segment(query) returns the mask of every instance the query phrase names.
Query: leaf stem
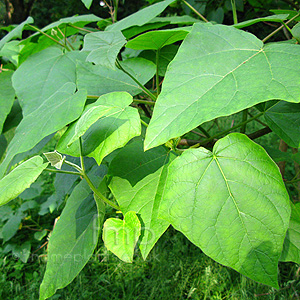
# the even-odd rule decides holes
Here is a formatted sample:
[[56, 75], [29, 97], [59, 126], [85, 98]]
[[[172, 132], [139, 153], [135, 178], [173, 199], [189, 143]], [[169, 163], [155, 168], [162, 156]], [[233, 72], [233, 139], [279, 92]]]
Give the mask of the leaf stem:
[[[248, 109], [246, 109], [243, 111], [242, 118], [242, 122], [243, 122], [247, 121], [248, 111]], [[240, 131], [241, 133], [245, 133], [246, 131], [246, 124], [248, 123], [245, 123], [245, 124], [241, 126], [241, 130]]]
[[74, 168], [79, 171], [80, 175], [84, 175], [82, 173], [83, 171], [79, 166], [73, 163], [66, 160], [65, 159], [64, 163]]
[[61, 170], [54, 169], [46, 168], [45, 168], [44, 171], [52, 172], [56, 173], [60, 173], [74, 175], [80, 176], [81, 174], [82, 173], [76, 172]]
[[211, 137], [192, 146], [194, 148], [196, 148], [204, 144], [206, 144], [219, 137], [225, 135], [230, 132], [252, 121], [258, 118], [264, 114], [264, 112], [262, 112], [258, 114], [251, 118], [246, 120], [246, 121], [240, 123], [235, 126], [212, 136]]
[[64, 48], [68, 49], [67, 48], [64, 44], [61, 43], [57, 40], [49, 35], [38, 28], [34, 26], [27, 24], [27, 26], [40, 33], [52, 40]]
[[83, 155], [83, 148], [82, 141], [82, 137], [79, 137], [79, 143], [80, 157], [80, 161], [82, 172], [85, 173], [85, 169]]
[[196, 127], [208, 138], [210, 138], [210, 134], [200, 125]]
[[121, 210], [119, 206], [105, 197], [94, 185], [91, 181], [89, 177], [88, 177], [86, 173], [82, 173], [83, 178], [86, 180], [89, 186], [94, 193], [104, 202], [117, 210]]
[[121, 70], [126, 74], [139, 85], [144, 92], [154, 101], [155, 101], [157, 97], [153, 94], [145, 87], [133, 76], [122, 67], [119, 60], [117, 59], [116, 58], [116, 63], [117, 67]]
[[146, 122], [141, 119], [140, 122], [141, 120], [142, 125], [144, 125], [146, 127], [150, 126], [146, 123]]
[[237, 13], [236, 7], [236, 3], [235, 0], [231, 0], [232, 11], [233, 13], [233, 18], [234, 24], [238, 24]]
[[261, 41], [264, 43], [270, 38], [282, 29], [291, 22], [299, 16], [300, 16], [300, 12], [297, 14], [285, 23], [283, 24], [274, 31], [271, 33]]
[[155, 102], [153, 101], [145, 100], [137, 99], [133, 99], [133, 102], [143, 104], [150, 105], [154, 106], [155, 104]]
[[79, 30], [84, 31], [88, 33], [92, 33], [95, 31], [92, 31], [79, 27], [72, 24], [66, 24], [70, 27], [72, 27]]
[[209, 22], [205, 17], [192, 6], [185, 0], [183, 0], [181, 1], [185, 4], [195, 13], [205, 22]]
[[157, 50], [156, 51], [156, 83], [157, 97], [160, 93], [160, 89], [159, 74], [159, 57], [160, 49], [159, 49]]
[[57, 25], [58, 32], [59, 31], [60, 32], [64, 40], [64, 43], [67, 48], [67, 43], [71, 48], [73, 50], [75, 50], [71, 43], [69, 41], [66, 36]]

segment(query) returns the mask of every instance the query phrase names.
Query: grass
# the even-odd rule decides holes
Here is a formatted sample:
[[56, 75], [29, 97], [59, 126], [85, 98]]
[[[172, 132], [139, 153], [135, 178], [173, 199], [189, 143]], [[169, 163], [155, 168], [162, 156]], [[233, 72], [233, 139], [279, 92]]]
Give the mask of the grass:
[[[281, 274], [279, 279], [282, 287], [278, 291], [274, 289], [257, 283], [243, 276], [231, 269], [223, 266], [215, 262], [202, 253], [200, 249], [193, 245], [180, 233], [171, 228], [168, 229], [150, 254], [148, 259], [144, 262], [138, 252], [133, 264], [123, 263], [101, 245], [96, 253], [76, 279], [67, 287], [58, 291], [51, 299], [76, 300], [81, 299], [112, 300], [116, 299], [141, 300], [171, 300], [192, 299], [196, 300], [213, 299], [226, 299], [237, 300], [260, 299], [264, 300], [279, 299], [299, 299], [300, 289], [300, 283], [298, 273], [298, 266], [294, 264], [280, 264]], [[1, 266], [0, 285], [0, 299], [29, 300], [38, 298], [38, 291], [45, 268], [45, 263], [37, 260], [23, 265], [20, 261], [13, 261], [9, 256]]]

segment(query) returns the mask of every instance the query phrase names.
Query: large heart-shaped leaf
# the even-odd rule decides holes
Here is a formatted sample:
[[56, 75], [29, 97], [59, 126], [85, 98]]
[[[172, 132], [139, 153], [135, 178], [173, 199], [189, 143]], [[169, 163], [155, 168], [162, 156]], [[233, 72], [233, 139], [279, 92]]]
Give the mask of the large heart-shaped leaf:
[[27, 188], [32, 184], [46, 167], [47, 167], [48, 163], [43, 164], [43, 160], [40, 156], [36, 156], [24, 162], [14, 169], [10, 173], [0, 180], [0, 205], [5, 204], [13, 199], [23, 192]]
[[82, 90], [73, 95], [76, 87], [74, 83], [67, 83], [61, 88], [47, 99], [36, 109], [31, 112], [31, 114], [25, 115], [23, 119], [17, 128], [15, 135], [8, 147], [6, 156], [0, 167], [0, 177], [5, 171], [10, 161], [15, 155], [29, 150], [41, 141], [45, 137], [59, 130], [79, 117], [83, 109], [86, 99], [86, 92]]
[[161, 13], [163, 11], [173, 2], [176, 0], [166, 0], [158, 3], [156, 3], [141, 10], [107, 27], [106, 30], [110, 31], [114, 31], [123, 30], [133, 26], [141, 26], [145, 24]]
[[15, 92], [12, 86], [12, 83], [11, 78], [13, 74], [13, 71], [8, 71], [4, 72], [4, 71], [0, 73], [0, 83], [1, 87], [0, 92], [0, 133], [2, 132], [3, 124], [13, 105], [15, 96]]
[[145, 143], [146, 149], [162, 144], [172, 138], [180, 136], [201, 124], [215, 118], [232, 114], [261, 102], [273, 99], [279, 99], [294, 102], [300, 102], [300, 73], [298, 67], [300, 63], [300, 46], [291, 44], [280, 44], [272, 43], [265, 45], [252, 34], [228, 26], [197, 23], [185, 39], [176, 56], [169, 66], [163, 84], [162, 91], [158, 98], [150, 124], [148, 128]]
[[[64, 287], [70, 283], [78, 274], [89, 260], [98, 242], [98, 236], [101, 229], [105, 213], [105, 206], [98, 201], [96, 205], [93, 195], [87, 183], [83, 180], [73, 191], [51, 235], [48, 248], [48, 259], [47, 266], [43, 281], [40, 288], [40, 299], [46, 299], [54, 294], [56, 290]], [[99, 178], [94, 178], [99, 184]]]
[[86, 51], [90, 52], [88, 55], [86, 61], [91, 62], [105, 66], [115, 69], [115, 62], [118, 54], [121, 49], [126, 42], [126, 40], [121, 31], [105, 32], [101, 32], [90, 33], [84, 36], [84, 46], [82, 51]]
[[300, 103], [290, 103], [283, 101], [279, 101], [274, 105], [266, 110], [264, 115], [266, 122], [271, 129], [282, 139], [290, 146], [296, 148], [300, 147]]
[[169, 168], [164, 194], [161, 201], [159, 217], [168, 221], [178, 230], [185, 234], [189, 240], [202, 249], [204, 253], [220, 263], [231, 267], [254, 280], [278, 288], [277, 277], [277, 267], [290, 217], [290, 208], [289, 197], [277, 166], [266, 153], [262, 147], [256, 144], [243, 134], [233, 133], [218, 141], [211, 152], [203, 148], [187, 150], [179, 157], [172, 162]]
[[280, 260], [283, 261], [291, 261], [299, 264], [300, 262], [300, 207], [299, 203], [295, 205], [291, 203], [292, 209], [290, 223], [288, 230], [286, 234], [286, 237], [284, 242], [282, 254]]
[[[114, 69], [99, 65], [93, 65], [90, 63], [79, 62], [77, 66], [77, 85], [79, 89], [87, 89], [89, 95], [100, 96], [107, 93], [118, 91], [125, 91], [133, 95], [141, 93], [142, 89], [126, 74], [122, 71], [118, 69], [112, 70]], [[134, 59], [129, 59], [121, 63], [123, 68], [130, 72], [140, 83], [145, 84], [154, 76], [156, 68], [152, 62], [141, 58], [132, 58]]]
[[87, 54], [83, 52], [74, 51], [63, 54], [61, 49], [51, 47], [35, 54], [28, 58], [15, 72], [12, 79], [15, 90], [18, 98], [23, 110], [23, 116], [29, 114], [36, 109], [48, 98], [67, 83], [69, 82], [76, 83], [76, 60], [85, 60]]
[[103, 235], [102, 235], [105, 246], [109, 250], [125, 262], [132, 262], [133, 260], [134, 249], [140, 235], [141, 229], [141, 225], [138, 217], [135, 212], [129, 210], [124, 216], [124, 220], [119, 219], [115, 218], [110, 218], [106, 220], [103, 226]]
[[132, 103], [132, 98], [127, 92], [114, 92], [102, 96], [94, 103], [86, 107], [84, 112], [78, 121], [70, 126], [60, 140], [57, 146], [57, 151], [74, 156], [79, 156], [79, 143], [78, 138], [82, 135], [82, 144], [83, 154], [94, 158], [99, 165], [103, 158], [114, 150], [124, 146], [130, 139], [141, 134], [141, 129], [140, 119], [137, 109], [128, 106]]

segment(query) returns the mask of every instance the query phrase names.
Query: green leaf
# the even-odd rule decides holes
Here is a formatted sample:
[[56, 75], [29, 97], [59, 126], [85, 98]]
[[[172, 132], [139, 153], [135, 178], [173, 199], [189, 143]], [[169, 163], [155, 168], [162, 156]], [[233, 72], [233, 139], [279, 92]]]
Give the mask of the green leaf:
[[13, 86], [14, 87], [21, 106], [23, 110], [23, 116], [26, 116], [36, 109], [47, 99], [67, 83], [71, 82], [75, 84], [76, 78], [76, 60], [85, 60], [87, 54], [76, 51], [69, 52], [65, 54], [62, 53], [61, 49], [51, 47], [35, 54], [28, 58], [15, 72], [12, 78]]
[[129, 144], [120, 151], [110, 164], [108, 174], [115, 177], [113, 177], [109, 186], [124, 214], [130, 211], [134, 211], [139, 214], [142, 221], [142, 232], [139, 244], [142, 256], [145, 259], [157, 241], [169, 226], [168, 222], [157, 218], [159, 206], [165, 183], [168, 166], [175, 156], [162, 146], [150, 150], [146, 152], [143, 151], [143, 142], [140, 137]]
[[274, 132], [290, 146], [296, 148], [300, 147], [300, 103], [288, 103], [284, 101], [280, 101], [270, 108], [266, 110], [264, 116], [267, 124], [272, 130]]
[[16, 257], [20, 259], [21, 259], [22, 262], [25, 263], [27, 262], [30, 255], [31, 248], [31, 244], [28, 240], [21, 245], [15, 245], [12, 250], [12, 254]]
[[[158, 70], [159, 76], [165, 76], [166, 71], [169, 64], [174, 58], [178, 50], [179, 46], [175, 45], [168, 45], [159, 50], [159, 55]], [[151, 50], [145, 50], [140, 53], [139, 56], [140, 57], [147, 59], [153, 62], [154, 63], [156, 63], [156, 55], [155, 51]]]
[[300, 45], [270, 43], [264, 46], [262, 42], [251, 34], [228, 26], [196, 23], [191, 33], [186, 37], [173, 61], [169, 65], [162, 87], [162, 91], [157, 100], [151, 121], [147, 131], [145, 142], [145, 150], [166, 142], [171, 139], [182, 135], [203, 123], [222, 116], [227, 116], [264, 101], [279, 99], [291, 102], [300, 102], [300, 95], [298, 85], [300, 78], [300, 74], [297, 67], [300, 63]]
[[1, 159], [6, 150], [7, 145], [7, 141], [4, 135], [5, 134], [1, 134], [0, 137], [0, 162], [1, 160]]
[[104, 157], [116, 149], [124, 146], [131, 139], [141, 133], [141, 128], [140, 119], [137, 109], [128, 106], [132, 103], [132, 98], [127, 92], [114, 92], [102, 96], [94, 103], [88, 106], [78, 121], [70, 126], [57, 145], [57, 151], [74, 156], [79, 156], [79, 141], [75, 142], [69, 147], [67, 146], [84, 134], [82, 137], [83, 154], [92, 157], [94, 157], [98, 164], [100, 164]]
[[23, 30], [26, 25], [26, 24], [30, 24], [34, 22], [33, 18], [32, 17], [28, 17], [25, 21], [20, 24], [11, 31], [0, 40], [0, 50], [4, 45], [4, 44], [8, 42], [13, 39], [18, 38], [22, 38], [22, 34]]
[[81, 0], [83, 4], [84, 4], [87, 9], [91, 9], [90, 8], [91, 5], [93, 0]]
[[287, 19], [288, 15], [289, 14], [279, 14], [277, 15], [273, 15], [265, 17], [253, 19], [242, 22], [241, 22], [237, 24], [232, 25], [233, 27], [238, 28], [242, 28], [250, 26], [259, 22], [278, 22], [282, 23], [283, 21]]
[[110, 31], [114, 31], [123, 30], [133, 26], [141, 26], [147, 23], [166, 9], [167, 5], [168, 6], [176, 0], [165, 0], [147, 7], [135, 13], [134, 13], [127, 17], [107, 27], [106, 30]]
[[193, 25], [194, 23], [201, 22], [200, 20], [192, 17], [188, 15], [184, 15], [182, 16], [178, 16], [160, 17], [156, 17], [150, 21], [153, 22], [169, 22], [169, 24], [176, 25]]
[[299, 42], [300, 38], [300, 26], [298, 22], [292, 29], [291, 31], [293, 35], [293, 37], [295, 37]]
[[300, 208], [299, 203], [295, 205], [291, 203], [291, 209], [292, 207], [291, 215], [290, 224], [287, 232], [286, 235], [280, 260], [285, 262], [290, 261], [300, 264]]
[[186, 28], [163, 30], [152, 31], [144, 33], [129, 41], [126, 45], [127, 48], [138, 50], [158, 50], [167, 45], [170, 45], [176, 42], [184, 39], [189, 32], [191, 28], [187, 26]]
[[0, 73], [0, 83], [1, 87], [0, 92], [0, 134], [2, 131], [3, 125], [9, 112], [10, 112], [13, 105], [15, 96], [15, 92], [12, 86], [12, 83], [11, 78], [13, 74], [13, 71], [4, 71]]
[[6, 242], [12, 238], [17, 232], [19, 228], [21, 223], [24, 216], [23, 214], [12, 214], [9, 219], [5, 224], [2, 229], [2, 231], [3, 241]]
[[36, 240], [41, 241], [48, 233], [48, 232], [45, 228], [44, 230], [35, 232], [34, 237]]
[[59, 153], [55, 150], [56, 151], [52, 152], [43, 153], [49, 162], [50, 162], [51, 166], [55, 167], [57, 169], [61, 169], [62, 166], [64, 162], [66, 157], [64, 155], [64, 157]]
[[124, 220], [114, 218], [110, 218], [106, 220], [103, 226], [103, 234], [102, 238], [107, 249], [109, 250], [122, 260], [125, 262], [131, 263], [133, 260], [134, 249], [140, 235], [141, 231], [141, 225], [138, 217], [135, 212], [129, 210], [124, 216]]
[[157, 147], [144, 152], [143, 147], [143, 139], [140, 137], [134, 139], [123, 148], [120, 151], [111, 162], [109, 166], [108, 175], [122, 178], [127, 180], [133, 187], [140, 181], [147, 176], [154, 173], [160, 169], [164, 165], [169, 162], [170, 152], [168, 149], [162, 146]]
[[43, 164], [43, 160], [40, 156], [36, 156], [24, 162], [10, 172], [10, 173], [0, 180], [0, 205], [3, 205], [12, 200], [20, 194], [33, 183], [45, 168], [47, 167], [48, 163]]
[[115, 62], [118, 54], [123, 46], [127, 42], [121, 31], [105, 32], [101, 32], [90, 33], [84, 36], [84, 46], [82, 51], [91, 51], [88, 55], [86, 61], [105, 66], [110, 68], [115, 69]]
[[[112, 92], [120, 91], [125, 91], [133, 95], [141, 93], [142, 89], [125, 73], [118, 69], [114, 70], [100, 65], [93, 65], [89, 63], [78, 62], [77, 69], [77, 85], [79, 89], [87, 89], [88, 95], [100, 96]], [[128, 59], [121, 63], [123, 67], [131, 73], [137, 80], [143, 84], [147, 83], [154, 75], [156, 69], [155, 65], [151, 62], [141, 58], [134, 58], [132, 59]]]
[[256, 281], [278, 288], [277, 277], [277, 267], [290, 217], [290, 208], [289, 197], [277, 166], [270, 158], [262, 147], [256, 144], [243, 134], [233, 133], [220, 140], [216, 143], [212, 152], [203, 148], [187, 150], [179, 157], [173, 161], [169, 167], [165, 190], [160, 207], [159, 217], [168, 221], [206, 254], [221, 264], [228, 266]]
[[14, 64], [16, 67], [18, 64], [18, 62], [19, 58], [18, 58], [20, 51], [22, 48], [19, 41], [14, 40], [5, 44], [0, 51], [0, 55], [4, 61], [7, 60], [8, 60]]
[[25, 115], [23, 119], [17, 128], [14, 136], [10, 144], [9, 144], [6, 156], [0, 167], [0, 177], [5, 171], [10, 161], [15, 155], [29, 150], [41, 141], [45, 137], [59, 130], [79, 117], [84, 107], [86, 99], [86, 93], [84, 90], [78, 91], [75, 95], [74, 93], [76, 86], [72, 83], [68, 83], [61, 88], [47, 99], [28, 115]]
[[99, 207], [97, 212], [97, 207], [89, 186], [85, 181], [82, 181], [73, 191], [51, 235], [48, 248], [48, 259], [47, 266], [43, 281], [40, 288], [40, 299], [43, 300], [53, 295], [57, 289], [60, 289], [68, 285], [78, 274], [89, 260], [92, 255], [97, 244], [99, 233], [101, 229], [105, 213], [105, 206]]

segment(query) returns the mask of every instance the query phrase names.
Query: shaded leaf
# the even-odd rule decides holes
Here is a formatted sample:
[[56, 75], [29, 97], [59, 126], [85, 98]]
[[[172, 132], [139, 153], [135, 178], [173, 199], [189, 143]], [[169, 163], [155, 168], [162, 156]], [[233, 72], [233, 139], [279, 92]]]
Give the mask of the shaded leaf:
[[[57, 289], [60, 289], [68, 285], [79, 273], [91, 257], [97, 244], [99, 233], [101, 229], [105, 213], [105, 207], [98, 207], [98, 211], [93, 195], [87, 183], [83, 180], [73, 191], [51, 235], [48, 248], [48, 259], [47, 266], [43, 281], [40, 288], [40, 299], [45, 299], [53, 295]], [[95, 178], [98, 183], [99, 185], [99, 178]]]
[[26, 241], [26, 242], [20, 245], [14, 245], [13, 249], [12, 250], [12, 254], [16, 257], [20, 259], [21, 259], [22, 262], [25, 263], [27, 262], [30, 255], [31, 247], [31, 243], [28, 241]]
[[43, 160], [40, 156], [36, 156], [24, 162], [10, 172], [10, 173], [0, 180], [0, 205], [5, 204], [16, 197], [20, 194], [33, 183], [45, 168], [47, 167], [48, 163], [43, 164]]
[[12, 214], [9, 219], [5, 224], [2, 229], [2, 233], [3, 241], [6, 242], [12, 238], [17, 232], [19, 228], [21, 223], [24, 216], [23, 214]]
[[13, 105], [15, 96], [15, 92], [12, 86], [12, 83], [11, 78], [13, 74], [13, 71], [2, 71], [4, 72], [0, 72], [0, 83], [1, 87], [0, 92], [0, 134], [2, 131], [3, 125], [9, 112], [10, 112]]
[[274, 132], [290, 146], [296, 148], [300, 147], [300, 103], [294, 104], [296, 103], [289, 103], [284, 101], [280, 101], [265, 111], [264, 116], [267, 124], [272, 130]]
[[228, 26], [197, 23], [185, 39], [173, 61], [169, 65], [162, 87], [162, 91], [157, 100], [151, 121], [146, 133], [145, 146], [146, 150], [166, 142], [171, 139], [182, 135], [199, 125], [210, 120], [223, 116], [227, 116], [264, 101], [279, 99], [291, 102], [300, 102], [299, 84], [300, 74], [297, 67], [300, 63], [300, 45], [270, 43], [264, 46], [262, 42], [251, 34]]
[[109, 250], [125, 262], [131, 263], [133, 260], [134, 249], [140, 235], [141, 225], [139, 220], [135, 212], [129, 210], [124, 216], [124, 220], [114, 218], [110, 218], [106, 220], [103, 226], [103, 235], [102, 235], [105, 246]]
[[169, 168], [164, 194], [161, 202], [159, 216], [168, 221], [206, 254], [218, 262], [232, 268], [254, 280], [278, 288], [277, 277], [277, 267], [290, 217], [290, 207], [289, 198], [277, 166], [270, 158], [262, 147], [256, 144], [243, 134], [233, 133], [218, 141], [211, 152], [203, 148], [187, 150], [179, 157], [172, 162]]
[[250, 26], [259, 22], [278, 22], [282, 23], [283, 21], [287, 19], [288, 15], [289, 14], [279, 14], [277, 15], [273, 15], [265, 17], [253, 19], [242, 22], [232, 25], [233, 27], [238, 28], [242, 28]]
[[[121, 91], [119, 92], [125, 91], [129, 93], [133, 96], [142, 92], [142, 89], [125, 73], [118, 69], [114, 70], [100, 65], [93, 65], [89, 63], [78, 62], [77, 69], [77, 85], [79, 89], [87, 89], [88, 95], [100, 96], [112, 92]], [[137, 80], [143, 84], [147, 83], [155, 74], [155, 65], [151, 62], [141, 58], [132, 58], [134, 59], [129, 59], [121, 63], [123, 67], [131, 73]]]
[[280, 260], [285, 262], [290, 261], [300, 264], [300, 208], [299, 203], [295, 205], [291, 203], [291, 208], [292, 208], [289, 228], [288, 229], [286, 235]]

